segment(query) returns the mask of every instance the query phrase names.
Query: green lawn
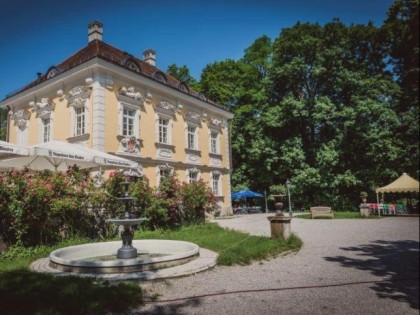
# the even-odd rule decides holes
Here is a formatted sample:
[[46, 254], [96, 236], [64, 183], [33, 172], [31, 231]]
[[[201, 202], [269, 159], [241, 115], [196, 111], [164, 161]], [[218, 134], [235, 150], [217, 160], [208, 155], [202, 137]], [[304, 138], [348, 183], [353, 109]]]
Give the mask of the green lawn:
[[[32, 272], [28, 270], [30, 263], [38, 258], [45, 257], [56, 248], [86, 243], [94, 241], [81, 238], [74, 238], [53, 246], [43, 246], [32, 248], [13, 247], [5, 253], [0, 256], [0, 309], [2, 313], [9, 314], [104, 314], [108, 312], [115, 312], [126, 313], [130, 308], [141, 305], [143, 300], [143, 293], [137, 282], [122, 282], [115, 284], [104, 281], [87, 278], [71, 277], [60, 277]], [[135, 239], [168, 239], [190, 241], [202, 247], [219, 252], [218, 265], [248, 264], [254, 261], [263, 260], [291, 250], [299, 250], [302, 245], [301, 240], [293, 234], [287, 241], [273, 240], [265, 237], [251, 236], [247, 234], [223, 229], [216, 224], [211, 223], [199, 225], [188, 226], [175, 230], [139, 231], [135, 232]]]
[[298, 250], [302, 247], [302, 242], [297, 236], [293, 235], [286, 241], [280, 240], [272, 240], [266, 237], [255, 236], [251, 236], [245, 233], [224, 229], [213, 223], [189, 226], [176, 230], [141, 231], [137, 231], [135, 235], [135, 239], [161, 239], [182, 240], [192, 242], [202, 247], [220, 253], [217, 262], [220, 265], [249, 264], [254, 260], [264, 260], [277, 255], [283, 252], [293, 250]]
[[[381, 218], [376, 215], [371, 215], [367, 218], [362, 217], [359, 212], [353, 212], [349, 211], [345, 212], [338, 212], [334, 211], [334, 219], [376, 219]], [[300, 214], [295, 217], [299, 218], [306, 219], [311, 219], [311, 215], [310, 213], [306, 213], [304, 214]], [[318, 217], [314, 219], [332, 219], [329, 217]]]

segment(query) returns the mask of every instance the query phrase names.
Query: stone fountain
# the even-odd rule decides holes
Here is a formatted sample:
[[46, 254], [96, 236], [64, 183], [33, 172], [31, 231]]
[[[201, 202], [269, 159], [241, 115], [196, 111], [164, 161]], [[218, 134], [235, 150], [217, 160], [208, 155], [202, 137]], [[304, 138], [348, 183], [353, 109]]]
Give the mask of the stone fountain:
[[123, 246], [117, 250], [117, 259], [131, 259], [137, 257], [137, 249], [131, 245], [132, 243], [134, 232], [132, 227], [148, 219], [146, 218], [131, 218], [129, 212], [129, 204], [136, 199], [129, 196], [128, 189], [129, 184], [128, 177], [129, 176], [125, 176], [125, 181], [122, 183], [125, 187], [124, 197], [115, 198], [125, 204], [125, 210], [124, 219], [110, 219], [106, 221], [114, 224], [118, 226], [123, 226], [123, 230], [121, 233], [121, 235]]
[[[133, 240], [133, 227], [146, 220], [146, 218], [130, 218], [129, 205], [135, 199], [128, 195], [128, 180], [126, 176], [124, 196], [117, 199], [124, 203], [124, 219], [111, 219], [107, 221], [124, 228], [121, 234], [122, 240], [122, 248], [120, 241], [105, 242], [86, 244], [61, 248], [54, 251], [47, 258], [43, 258], [31, 264], [31, 269], [40, 272], [57, 273], [102, 274], [108, 278], [113, 277], [119, 280], [124, 278], [119, 274], [127, 273], [129, 277], [148, 279], [182, 275], [177, 266], [183, 265], [182, 269], [188, 274], [189, 270], [200, 271], [215, 266], [217, 254], [204, 249], [200, 249], [198, 245], [189, 242], [168, 240]], [[201, 250], [205, 252], [207, 257], [200, 257]]]

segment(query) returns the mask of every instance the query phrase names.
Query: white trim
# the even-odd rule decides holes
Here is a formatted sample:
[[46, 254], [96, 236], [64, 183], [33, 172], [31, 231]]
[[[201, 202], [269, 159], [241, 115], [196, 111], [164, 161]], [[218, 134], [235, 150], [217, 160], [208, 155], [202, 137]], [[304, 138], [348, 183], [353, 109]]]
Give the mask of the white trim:
[[80, 65], [39, 84], [31, 88], [0, 102], [0, 108], [8, 105], [10, 106], [17, 101], [16, 100], [23, 98], [29, 98], [32, 93], [39, 93], [52, 94], [58, 89], [62, 88], [63, 81], [69, 81], [76, 82], [78, 76], [82, 76], [91, 75], [92, 72], [98, 70], [103, 70], [111, 75], [114, 74], [122, 76], [140, 84], [147, 86], [149, 91], [160, 90], [169, 95], [177, 99], [182, 103], [186, 102], [195, 104], [195, 106], [207, 112], [215, 113], [224, 117], [227, 119], [232, 119], [234, 115], [230, 112], [214, 105], [210, 104], [191, 95], [183, 93], [176, 89], [162, 84], [155, 81], [151, 78], [136, 74], [129, 70], [113, 64], [109, 62], [96, 57]]
[[[211, 170], [211, 188], [213, 192], [213, 193], [216, 197], [220, 197], [224, 195], [222, 195], [223, 190], [222, 183], [222, 174], [221, 172], [217, 170], [213, 170], [212, 172]], [[218, 187], [217, 188], [218, 190], [215, 194], [214, 187], [214, 179], [216, 176], [218, 177], [217, 182]]]
[[[162, 144], [171, 145], [173, 144], [173, 117], [171, 116], [160, 113], [156, 113], [155, 118], [155, 142], [158, 143]], [[166, 128], [167, 126], [167, 132], [166, 139], [167, 137], [167, 142], [160, 142], [160, 119], [167, 120], [168, 122]]]
[[194, 173], [195, 175], [196, 173], [196, 177], [195, 181], [199, 181], [201, 178], [201, 171], [195, 167], [187, 169], [186, 174], [186, 181], [187, 183], [191, 183], [190, 180], [190, 174]]
[[[92, 98], [92, 121], [93, 119], [92, 128], [92, 148], [101, 151], [105, 151], [105, 92], [106, 78], [100, 74], [95, 74], [93, 79]], [[86, 119], [89, 121], [89, 114]], [[88, 134], [89, 132], [89, 125], [88, 127]]]

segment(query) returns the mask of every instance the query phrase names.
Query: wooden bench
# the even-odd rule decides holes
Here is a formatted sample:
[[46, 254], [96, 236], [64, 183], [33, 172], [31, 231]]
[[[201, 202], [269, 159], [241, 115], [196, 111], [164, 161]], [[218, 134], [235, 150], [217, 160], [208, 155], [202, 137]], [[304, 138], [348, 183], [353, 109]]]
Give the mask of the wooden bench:
[[314, 219], [316, 217], [329, 217], [334, 218], [334, 214], [331, 208], [332, 207], [323, 207], [320, 206], [316, 207], [311, 207], [310, 210], [312, 219]]

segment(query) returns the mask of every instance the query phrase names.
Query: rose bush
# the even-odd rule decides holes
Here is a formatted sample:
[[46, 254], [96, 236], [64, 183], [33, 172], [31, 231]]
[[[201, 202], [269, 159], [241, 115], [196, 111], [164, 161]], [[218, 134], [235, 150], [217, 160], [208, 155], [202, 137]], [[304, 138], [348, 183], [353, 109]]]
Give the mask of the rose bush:
[[[27, 246], [43, 244], [51, 244], [70, 236], [95, 237], [107, 235], [113, 227], [105, 221], [112, 217], [123, 217], [125, 208], [123, 203], [115, 199], [124, 195], [123, 174], [119, 172], [115, 172], [99, 186], [89, 173], [75, 168], [71, 168], [65, 173], [44, 171], [39, 173], [27, 170], [19, 171], [11, 171], [0, 173], [0, 238], [8, 245], [16, 244]], [[129, 185], [129, 195], [135, 198], [135, 202], [131, 204], [130, 213], [134, 216], [140, 216], [148, 218], [144, 225], [149, 229], [167, 228], [204, 221], [206, 212], [211, 212], [217, 209], [217, 203], [211, 191], [203, 181], [196, 182], [191, 184], [181, 183], [174, 177], [162, 178], [160, 187], [155, 188], [151, 187], [147, 178], [140, 178]]]

